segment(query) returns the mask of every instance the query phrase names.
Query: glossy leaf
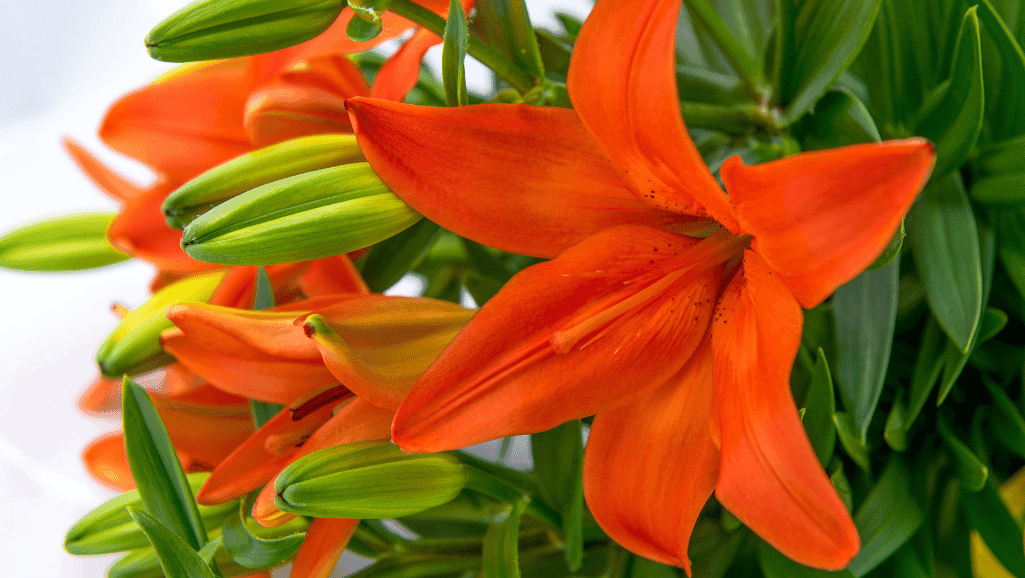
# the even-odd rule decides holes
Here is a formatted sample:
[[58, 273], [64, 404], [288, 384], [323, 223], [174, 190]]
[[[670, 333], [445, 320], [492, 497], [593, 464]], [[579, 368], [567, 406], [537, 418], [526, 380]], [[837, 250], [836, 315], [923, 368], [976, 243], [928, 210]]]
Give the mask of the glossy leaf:
[[853, 61], [867, 39], [878, 12], [881, 0], [806, 0], [798, 4], [793, 24], [796, 52], [792, 66], [786, 66], [781, 87], [786, 118], [793, 122], [804, 115]]
[[582, 426], [580, 420], [573, 420], [546, 432], [531, 435], [532, 458], [543, 497], [562, 514], [562, 529], [565, 537], [567, 562], [571, 570], [577, 570], [582, 562], [583, 552], [583, 534], [582, 530], [583, 500], [582, 472], [583, 456]]
[[459, 0], [450, 0], [449, 11], [443, 37], [442, 60], [442, 77], [445, 93], [447, 106], [457, 106], [469, 104], [466, 90], [465, 69], [464, 64], [468, 41], [468, 32], [465, 13]]
[[255, 569], [272, 567], [281, 564], [295, 553], [303, 543], [308, 522], [302, 516], [283, 525], [272, 529], [263, 528], [247, 520], [247, 515], [252, 509], [253, 502], [249, 498], [233, 510], [233, 515], [225, 523], [222, 534], [224, 548], [234, 561], [242, 566]]
[[966, 196], [960, 174], [952, 173], [930, 183], [910, 211], [908, 218], [908, 231], [913, 255], [926, 289], [926, 298], [939, 324], [961, 351], [967, 351], [981, 315], [982, 305], [982, 281], [979, 239], [974, 216]]
[[804, 402], [806, 410], [802, 420], [816, 454], [822, 464], [827, 465], [831, 459], [836, 441], [836, 430], [831, 418], [836, 411], [834, 392], [832, 379], [824, 352], [820, 346], [817, 354], [809, 390]]
[[526, 504], [526, 500], [522, 500], [515, 505], [509, 505], [495, 517], [484, 536], [482, 557], [483, 575], [487, 578], [520, 578], [519, 559], [519, 537], [520, 519]]
[[214, 578], [214, 574], [200, 555], [184, 540], [158, 521], [158, 519], [141, 510], [129, 509], [129, 513], [133, 519], [142, 529], [157, 555], [162, 569], [167, 578]]
[[107, 239], [106, 232], [115, 215], [110, 213], [88, 213], [52, 218], [19, 228], [0, 237], [0, 267], [14, 270], [29, 271], [72, 271], [96, 268], [120, 262], [130, 258], [130, 256], [114, 248]]
[[414, 269], [424, 260], [441, 235], [441, 227], [425, 218], [420, 221], [403, 231], [374, 245], [362, 262], [360, 272], [371, 292], [382, 292], [397, 283], [405, 274]]
[[923, 513], [912, 497], [909, 485], [910, 473], [902, 458], [895, 454], [853, 517], [862, 540], [862, 549], [848, 566], [848, 570], [855, 576], [860, 578], [876, 567], [893, 553], [912, 536], [925, 519]]
[[971, 492], [978, 492], [984, 487], [989, 475], [988, 469], [979, 459], [956, 435], [950, 428], [943, 416], [939, 415], [937, 419], [937, 428], [951, 455], [954, 459], [955, 466], [964, 488]]
[[765, 542], [760, 542], [758, 550], [759, 566], [765, 578], [855, 578], [849, 570], [831, 571], [822, 570], [804, 566], [785, 557]]
[[364, 162], [315, 171], [269, 183], [226, 201], [190, 223], [183, 233], [182, 246], [191, 257], [207, 262], [234, 265], [274, 264], [316, 259], [361, 249], [392, 236], [417, 222], [421, 217], [389, 191]]
[[129, 466], [137, 486], [143, 507], [157, 520], [175, 534], [182, 537], [193, 549], [198, 549], [206, 543], [207, 537], [195, 499], [171, 441], [152, 402], [144, 389], [132, 380], [125, 377], [122, 386], [122, 411], [125, 448]]
[[1021, 578], [1025, 577], [1025, 552], [1023, 552], [1023, 534], [1017, 523], [1001, 500], [995, 482], [990, 478], [979, 492], [962, 494], [962, 504], [970, 526], [978, 532], [992, 553], [1003, 566], [1016, 577]]
[[499, 50], [502, 54], [539, 79], [545, 79], [545, 71], [537, 39], [524, 0], [477, 0], [476, 5], [476, 18], [484, 31], [488, 44]]
[[936, 145], [937, 158], [934, 173], [935, 177], [942, 177], [964, 163], [978, 139], [982, 128], [984, 111], [984, 89], [980, 31], [976, 7], [972, 7], [965, 13], [957, 43], [949, 77], [940, 90], [926, 106], [931, 107], [918, 124], [916, 133], [932, 140]]
[[862, 432], [866, 432], [881, 394], [891, 349], [897, 305], [899, 260], [895, 260], [882, 269], [866, 271], [836, 291], [833, 304], [836, 321], [837, 354], [836, 369], [836, 380], [842, 401], [857, 428]]
[[146, 35], [145, 44], [152, 58], [168, 62], [185, 62], [235, 57], [269, 52], [295, 45], [315, 37], [330, 26], [345, 6], [345, 0], [230, 0], [199, 0], [184, 7], [161, 22]]

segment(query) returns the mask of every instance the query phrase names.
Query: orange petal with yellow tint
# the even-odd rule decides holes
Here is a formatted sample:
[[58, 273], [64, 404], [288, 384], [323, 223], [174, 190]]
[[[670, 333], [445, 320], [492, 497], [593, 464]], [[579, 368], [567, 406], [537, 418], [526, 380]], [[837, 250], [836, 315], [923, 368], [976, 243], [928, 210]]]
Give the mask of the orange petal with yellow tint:
[[430, 452], [463, 447], [499, 437], [543, 431], [567, 421], [620, 407], [654, 389], [678, 372], [699, 343], [710, 318], [722, 268], [717, 263], [698, 258], [699, 243], [693, 239], [651, 228], [630, 225], [607, 229], [570, 248], [554, 260], [529, 267], [512, 278], [495, 297], [489, 300], [411, 390], [397, 412], [392, 437], [405, 451]]
[[667, 225], [688, 219], [653, 209], [638, 199], [620, 181], [616, 172], [573, 111], [559, 108], [501, 104], [454, 107], [422, 107], [357, 97], [347, 102], [360, 148], [377, 174], [399, 197], [424, 216], [457, 233], [496, 248], [533, 256], [552, 257], [592, 234], [617, 224]]
[[[315, 346], [310, 343], [303, 330], [293, 324], [297, 314], [291, 311], [252, 311], [199, 303], [181, 303], [169, 307], [165, 315], [187, 336], [206, 347], [237, 355], [250, 355], [255, 358], [261, 354], [297, 361], [319, 360], [320, 355]], [[229, 339], [223, 349], [218, 346], [225, 336]]]
[[691, 532], [700, 512], [714, 489], [719, 465], [719, 452], [709, 432], [719, 424], [709, 422], [713, 397], [711, 353], [706, 341], [694, 354], [683, 369], [659, 388], [631, 404], [596, 416], [592, 425], [585, 452], [583, 479], [585, 496], [590, 510], [603, 529], [619, 544], [640, 555], [669, 565], [682, 566], [690, 576], [690, 563], [687, 552]]
[[911, 205], [929, 177], [935, 158], [932, 144], [920, 137], [797, 154], [783, 159], [748, 167], [735, 156], [723, 163], [720, 174], [735, 205], [741, 228], [755, 237], [752, 246], [784, 280], [803, 307], [810, 308], [820, 303], [839, 286], [851, 280], [871, 264], [888, 244]]
[[316, 430], [330, 419], [335, 406], [351, 394], [345, 387], [336, 384], [317, 391], [283, 409], [240, 445], [218, 465], [196, 496], [200, 503], [209, 505], [222, 503], [261, 487], [269, 481], [291, 461], [292, 457]]
[[[394, 413], [377, 407], [357, 397], [353, 397], [345, 401], [332, 418], [317, 430], [297, 452], [290, 457], [290, 463], [317, 450], [345, 443], [388, 439]], [[269, 527], [280, 525], [294, 518], [294, 514], [283, 512], [277, 508], [274, 502], [276, 495], [273, 482], [264, 486], [254, 503], [252, 514], [254, 519], [262, 525]]]
[[321, 353], [325, 364], [334, 376], [362, 399], [384, 409], [395, 411], [411, 387], [473, 315], [473, 311], [449, 302], [431, 299], [369, 295], [323, 310], [323, 314], [307, 319], [303, 328]]
[[314, 518], [306, 532], [306, 536], [295, 557], [290, 574], [290, 578], [329, 578], [360, 520], [356, 519], [334, 518]]
[[83, 411], [96, 415], [107, 416], [118, 414], [121, 408], [121, 379], [107, 379], [99, 375], [89, 386], [83, 394], [79, 397], [78, 404]]
[[399, 48], [381, 67], [375, 77], [370, 96], [381, 99], [401, 102], [418, 81], [422, 62], [425, 54], [428, 49], [442, 42], [442, 38], [427, 29], [420, 29]]
[[736, 222], [729, 200], [718, 185], [688, 134], [680, 111], [675, 72], [676, 56], [674, 45], [676, 26], [682, 0], [599, 0], [581, 29], [571, 57], [567, 86], [575, 109], [605, 154], [614, 164], [618, 175], [641, 200], [658, 209], [703, 217], [711, 216], [735, 233]]
[[83, 452], [83, 461], [90, 474], [99, 481], [115, 489], [122, 491], [128, 491], [136, 488], [125, 454], [123, 433], [115, 432], [104, 436], [90, 443]]
[[[288, 404], [312, 391], [336, 381], [320, 359], [299, 361], [255, 353], [242, 356], [222, 353], [205, 347], [188, 337], [177, 328], [163, 332], [161, 342], [164, 349], [178, 359], [183, 365], [223, 391], [249, 398], [272, 403]], [[232, 346], [226, 335], [220, 349]]]
[[800, 307], [784, 283], [768, 264], [750, 249], [744, 255], [743, 269], [737, 273], [720, 300], [719, 316], [712, 324], [714, 377], [721, 428], [721, 462], [716, 494], [720, 502], [770, 545], [797, 562], [818, 568], [834, 570], [845, 567], [860, 547], [859, 536], [850, 515], [823, 470], [804, 431], [789, 386], [790, 373], [801, 338], [803, 318]]
[[300, 287], [307, 297], [315, 297], [342, 293], [369, 294], [370, 290], [350, 259], [345, 254], [312, 261], [300, 280]]
[[116, 200], [124, 201], [141, 193], [144, 189], [115, 172], [90, 153], [75, 141], [66, 137], [62, 142], [68, 152], [76, 163], [91, 179], [101, 189]]
[[210, 470], [215, 467], [254, 432], [250, 410], [247, 400], [225, 394], [208, 385], [178, 396], [152, 395], [153, 402], [175, 447], [179, 452], [188, 456], [194, 469]]
[[100, 137], [108, 146], [142, 162], [176, 181], [184, 182], [213, 166], [252, 149], [242, 124], [243, 107], [250, 88], [246, 80], [244, 60], [228, 60], [184, 70], [127, 95], [113, 104], [102, 122], [99, 132]]

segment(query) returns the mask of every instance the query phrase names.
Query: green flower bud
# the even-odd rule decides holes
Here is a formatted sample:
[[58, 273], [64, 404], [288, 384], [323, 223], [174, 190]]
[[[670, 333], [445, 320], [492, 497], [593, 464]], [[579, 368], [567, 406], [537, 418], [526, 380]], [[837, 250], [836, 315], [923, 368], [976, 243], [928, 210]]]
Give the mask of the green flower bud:
[[176, 303], [190, 301], [205, 301], [209, 299], [225, 275], [224, 270], [186, 278], [166, 286], [157, 292], [143, 305], [127, 314], [99, 347], [95, 358], [104, 377], [118, 377], [124, 375], [134, 375], [160, 367], [173, 359], [163, 351], [159, 341], [160, 333], [174, 326], [165, 316], [166, 309]]
[[[124, 493], [105, 503], [84, 516], [69, 529], [65, 537], [65, 550], [74, 555], [92, 555], [113, 553], [148, 547], [149, 543], [141, 529], [130, 517], [126, 507], [142, 508], [141, 499], [137, 490], [132, 490]], [[227, 517], [237, 511], [238, 505], [237, 500], [214, 506], [198, 506], [205, 528], [215, 528], [221, 525]], [[195, 473], [187, 476], [191, 489], [195, 493], [209, 477], [210, 473]]]
[[111, 246], [106, 237], [106, 231], [115, 215], [111, 213], [87, 213], [47, 219], [15, 230], [0, 238], [0, 267], [25, 271], [68, 271], [90, 269], [124, 261], [131, 257]]
[[224, 202], [190, 223], [183, 232], [182, 247], [191, 257], [204, 262], [231, 265], [262, 265], [303, 261], [341, 254], [369, 246], [392, 236], [423, 218], [393, 194], [365, 162], [308, 172], [264, 185]]
[[390, 518], [414, 514], [450, 501], [466, 486], [467, 476], [463, 465], [455, 458], [446, 454], [405, 454], [396, 446], [386, 441], [343, 444], [317, 451], [296, 461], [282, 472], [275, 481], [276, 505], [280, 510], [308, 516], [375, 519]]
[[364, 160], [353, 134], [326, 134], [298, 138], [275, 144], [235, 158], [213, 168], [191, 180], [168, 196], [161, 208], [169, 225], [173, 228], [182, 229], [198, 216], [220, 203], [256, 187], [288, 177], [320, 169]]
[[186, 62], [244, 56], [274, 51], [301, 43], [317, 36], [332, 24], [346, 4], [346, 0], [200, 0], [186, 6], [154, 27], [146, 37], [145, 43], [152, 58], [169, 62]]

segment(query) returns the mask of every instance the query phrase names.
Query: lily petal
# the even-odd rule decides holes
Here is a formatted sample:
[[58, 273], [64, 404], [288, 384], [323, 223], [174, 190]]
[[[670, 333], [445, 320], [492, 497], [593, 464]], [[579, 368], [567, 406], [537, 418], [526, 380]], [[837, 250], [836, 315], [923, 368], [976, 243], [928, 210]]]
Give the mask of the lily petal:
[[115, 172], [78, 143], [70, 138], [64, 138], [63, 143], [65, 148], [81, 170], [91, 178], [95, 184], [110, 196], [119, 201], [125, 201], [143, 192], [144, 188], [132, 182]]
[[584, 464], [584, 491], [590, 510], [604, 530], [620, 544], [637, 554], [666, 564], [682, 566], [690, 576], [690, 563], [687, 552], [690, 535], [699, 514], [714, 489], [719, 465], [719, 453], [709, 430], [719, 426], [709, 421], [713, 397], [712, 376], [712, 358], [708, 345], [702, 345], [683, 369], [659, 388], [631, 404], [596, 416], [587, 443]]
[[315, 297], [342, 293], [369, 294], [370, 290], [350, 259], [345, 254], [313, 261], [300, 279], [300, 285], [303, 293], [309, 297]]
[[356, 519], [334, 518], [314, 518], [306, 532], [306, 536], [296, 555], [290, 574], [290, 578], [327, 578], [332, 572], [360, 520]]
[[728, 159], [721, 167], [720, 174], [735, 204], [741, 228], [755, 237], [752, 246], [782, 277], [802, 307], [810, 308], [820, 303], [838, 287], [852, 279], [872, 263], [889, 242], [932, 170], [935, 158], [932, 144], [920, 137], [797, 154], [783, 159], [749, 167], [743, 165], [739, 157]]
[[226, 394], [210, 386], [205, 386], [181, 395], [173, 396], [152, 395], [153, 402], [176, 449], [188, 457], [193, 469], [210, 470], [215, 467], [254, 432], [247, 400]]
[[124, 438], [122, 432], [116, 432], [104, 436], [90, 443], [83, 452], [83, 461], [90, 474], [99, 481], [115, 489], [122, 491], [127, 491], [137, 488], [128, 465], [124, 447]]
[[[333, 417], [313, 434], [300, 450], [291, 456], [290, 463], [319, 449], [350, 442], [380, 440], [388, 439], [394, 413], [377, 407], [356, 396], [344, 401]], [[280, 511], [273, 501], [276, 496], [273, 483], [267, 483], [255, 501], [252, 513], [255, 520], [262, 525], [269, 527], [277, 526], [293, 519], [296, 515]]]
[[372, 295], [364, 298], [351, 300], [305, 319], [303, 329], [319, 350], [327, 367], [335, 377], [360, 397], [381, 408], [395, 411], [411, 387], [475, 312], [452, 303], [431, 299]]
[[626, 188], [573, 111], [551, 107], [499, 104], [458, 107], [421, 107], [373, 99], [357, 98], [347, 101], [358, 143], [374, 170], [400, 198], [428, 218], [457, 233], [496, 248], [533, 256], [552, 257], [592, 234], [617, 224], [665, 225], [689, 220], [648, 207]]
[[345, 387], [335, 384], [314, 392], [282, 410], [242, 443], [216, 467], [195, 498], [201, 503], [209, 505], [222, 503], [261, 487], [291, 462], [292, 457], [316, 430], [330, 419], [335, 406], [351, 394]]
[[800, 308], [779, 275], [753, 251], [746, 250], [743, 267], [725, 290], [711, 330], [715, 369], [714, 376], [721, 426], [721, 464], [716, 494], [720, 502], [763, 539], [784, 554], [802, 564], [825, 569], [844, 568], [861, 546], [853, 521], [820, 465], [803, 429], [789, 387], [789, 377], [801, 337], [803, 318]]
[[381, 99], [401, 102], [409, 91], [416, 85], [419, 77], [421, 64], [425, 54], [428, 49], [442, 42], [442, 38], [427, 29], [419, 29], [414, 35], [401, 46], [381, 67], [376, 76], [369, 96]]
[[121, 408], [121, 379], [110, 379], [98, 376], [79, 398], [78, 405], [84, 411], [91, 414], [103, 416], [115, 415], [119, 413]]
[[226, 353], [256, 357], [262, 354], [292, 360], [312, 361], [321, 359], [315, 346], [309, 342], [302, 329], [295, 326], [296, 313], [289, 311], [252, 311], [199, 303], [179, 303], [168, 308], [165, 315], [187, 336], [206, 347], [217, 349], [226, 336], [229, 340], [222, 350]]
[[658, 209], [702, 217], [711, 216], [736, 234], [736, 222], [729, 200], [720, 188], [688, 135], [680, 112], [675, 73], [674, 37], [682, 0], [645, 0], [633, 2], [618, 0], [599, 0], [581, 29], [571, 59], [567, 85], [574, 107], [602, 150], [615, 166], [617, 174], [642, 201]]
[[252, 149], [242, 125], [242, 113], [245, 100], [250, 88], [246, 80], [243, 60], [229, 60], [183, 70], [120, 99], [110, 108], [101, 125], [99, 135], [108, 146], [142, 162], [175, 181], [184, 182], [211, 167]]
[[513, 278], [475, 316], [414, 387], [398, 409], [392, 437], [405, 451], [428, 452], [462, 447], [499, 437], [543, 431], [570, 420], [599, 413], [628, 403], [675, 375], [698, 345], [711, 315], [722, 265], [698, 259], [698, 241], [653, 228], [628, 225], [604, 230], [567, 250], [556, 259], [527, 268]]

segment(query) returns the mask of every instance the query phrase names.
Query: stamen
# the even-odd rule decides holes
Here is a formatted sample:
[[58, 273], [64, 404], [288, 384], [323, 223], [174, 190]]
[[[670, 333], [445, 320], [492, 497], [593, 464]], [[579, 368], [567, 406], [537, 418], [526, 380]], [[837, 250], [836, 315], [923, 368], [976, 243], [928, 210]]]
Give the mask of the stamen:
[[340, 384], [336, 384], [320, 391], [311, 394], [305, 398], [297, 401], [290, 406], [291, 418], [292, 421], [298, 421], [320, 408], [351, 395], [350, 391]]

